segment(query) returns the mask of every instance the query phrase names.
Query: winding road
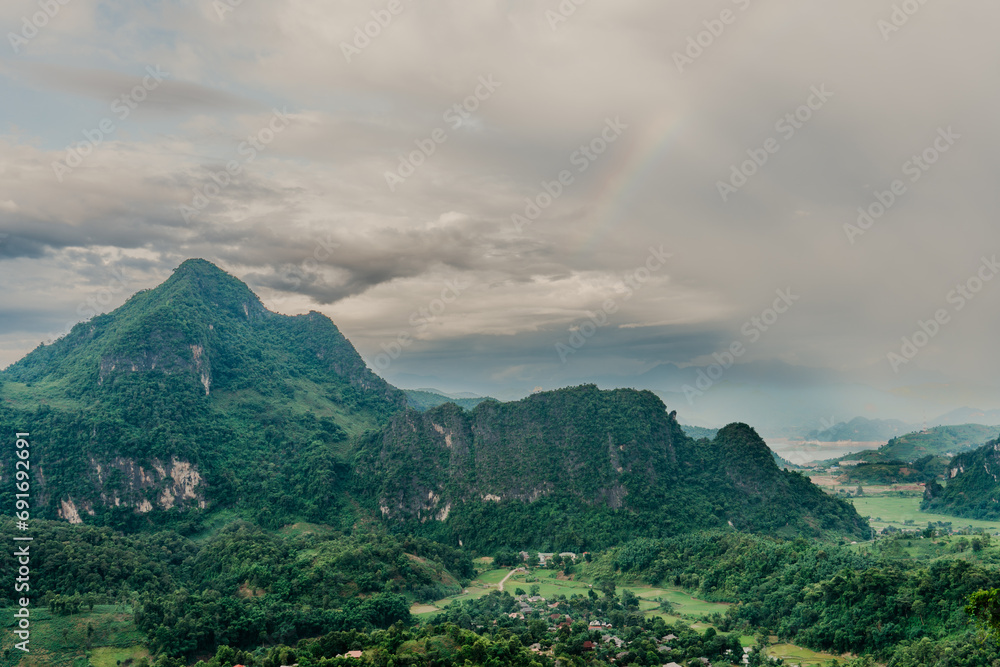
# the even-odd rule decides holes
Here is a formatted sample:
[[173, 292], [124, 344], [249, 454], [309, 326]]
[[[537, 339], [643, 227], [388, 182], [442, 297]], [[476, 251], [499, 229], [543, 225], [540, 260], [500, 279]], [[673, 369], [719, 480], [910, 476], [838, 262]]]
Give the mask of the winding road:
[[504, 589], [504, 585], [508, 579], [516, 573], [520, 572], [524, 570], [524, 568], [515, 568], [510, 571], [498, 584], [498, 590], [502, 592]]

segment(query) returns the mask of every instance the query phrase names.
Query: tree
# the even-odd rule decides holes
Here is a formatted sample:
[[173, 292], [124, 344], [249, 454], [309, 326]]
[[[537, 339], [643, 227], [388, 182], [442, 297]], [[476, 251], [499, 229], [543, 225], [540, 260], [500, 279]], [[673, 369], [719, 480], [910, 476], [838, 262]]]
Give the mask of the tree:
[[978, 626], [1000, 639], [1000, 588], [987, 590], [981, 590], [971, 595], [964, 611], [976, 619]]
[[521, 557], [518, 553], [511, 550], [501, 550], [495, 554], [493, 562], [496, 567], [515, 567], [521, 563]]

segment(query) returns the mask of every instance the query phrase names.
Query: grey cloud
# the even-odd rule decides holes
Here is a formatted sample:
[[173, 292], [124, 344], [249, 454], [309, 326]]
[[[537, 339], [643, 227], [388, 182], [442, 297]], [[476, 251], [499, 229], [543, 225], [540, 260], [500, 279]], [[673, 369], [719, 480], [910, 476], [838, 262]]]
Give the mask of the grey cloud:
[[[864, 384], [892, 391], [946, 378], [958, 384], [996, 384], [991, 332], [1000, 326], [996, 283], [985, 290], [897, 377], [884, 356], [938, 307], [954, 284], [970, 276], [982, 252], [1000, 252], [994, 160], [1000, 141], [995, 122], [1000, 99], [983, 68], [999, 55], [990, 31], [999, 10], [926, 4], [901, 32], [884, 41], [874, 22], [889, 15], [889, 3], [846, 2], [779, 7], [755, 2], [681, 75], [672, 58], [717, 10], [695, 1], [587, 3], [554, 32], [538, 3], [429, 0], [409, 8], [351, 64], [337, 50], [367, 10], [324, 5], [307, 18], [287, 3], [244, 4], [223, 22], [195, 13], [170, 15], [171, 41], [143, 47], [94, 27], [82, 40], [114, 40], [120, 62], [53, 56], [49, 65], [6, 71], [12, 86], [20, 82], [107, 102], [132, 86], [146, 62], [188, 76], [167, 81], [151, 100], [167, 113], [203, 115], [170, 135], [130, 146], [124, 140], [75, 183], [55, 189], [51, 180], [31, 180], [47, 169], [51, 155], [31, 153], [29, 140], [10, 138], [11, 164], [0, 175], [0, 213], [2, 267], [30, 260], [40, 266], [101, 246], [144, 251], [154, 258], [136, 270], [151, 283], [188, 255], [217, 260], [255, 287], [337, 315], [365, 354], [376, 354], [386, 333], [406, 329], [409, 304], [425, 303], [430, 285], [454, 272], [476, 283], [476, 295], [456, 306], [449, 323], [393, 364], [389, 377], [433, 377], [488, 393], [604, 378], [607, 382], [637, 383], [656, 364], [689, 364], [726, 348], [745, 321], [767, 307], [775, 289], [792, 286], [803, 299], [766, 334], [702, 415], [718, 415], [736, 405], [742, 387], [767, 386], [769, 400], [792, 401], [775, 387]], [[176, 211], [228, 161], [259, 108], [232, 90], [251, 90], [300, 110], [293, 125], [189, 224]], [[604, 328], [563, 368], [552, 346], [609, 292], [611, 282], [642, 263], [647, 247], [662, 244], [675, 254], [661, 279], [628, 304], [617, 323], [643, 325], [634, 329]], [[566, 166], [571, 152], [595, 135], [606, 115], [620, 115], [632, 126], [625, 139], [597, 161], [520, 235], [509, 218]], [[901, 164], [949, 124], [964, 138], [852, 246], [842, 229], [900, 174]], [[404, 185], [389, 193], [383, 173], [444, 122], [440, 115], [487, 72], [504, 84]], [[775, 132], [774, 123], [823, 83], [836, 95], [725, 203], [716, 184]], [[885, 412], [933, 404], [890, 400], [874, 389], [856, 392]], [[845, 390], [809, 393], [810, 399], [864, 410]], [[304, 264], [325, 238], [339, 244], [331, 258]], [[77, 270], [104, 260], [79, 254]], [[134, 14], [147, 23], [154, 9]]]
[[[146, 80], [153, 89], [144, 91], [144, 98], [141, 103], [145, 111], [176, 115], [200, 112], [248, 112], [259, 111], [264, 105], [241, 96], [189, 81], [175, 79], [169, 67], [161, 67], [159, 63], [150, 63], [143, 67], [136, 67], [133, 72], [123, 72], [104, 69], [88, 69], [57, 64], [36, 62], [24, 64], [26, 81], [57, 91], [90, 98], [110, 105], [116, 99], [127, 95]], [[8, 73], [17, 72], [8, 68]]]

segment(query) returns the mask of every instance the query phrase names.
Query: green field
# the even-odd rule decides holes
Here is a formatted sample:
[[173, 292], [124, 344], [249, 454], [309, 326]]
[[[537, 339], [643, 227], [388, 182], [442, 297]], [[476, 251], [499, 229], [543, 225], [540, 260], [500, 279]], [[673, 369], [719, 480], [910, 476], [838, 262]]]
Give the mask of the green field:
[[714, 613], [724, 613], [729, 605], [722, 603], [717, 603], [700, 600], [691, 596], [679, 589], [660, 589], [646, 588], [627, 586], [630, 590], [640, 598], [651, 599], [662, 597], [674, 605], [675, 614], [683, 616], [693, 616], [698, 617]]
[[[28, 655], [12, 647], [19, 640], [10, 632], [4, 632], [0, 655], [0, 667], [88, 667], [88, 662], [95, 667], [114, 667], [118, 660], [137, 659], [149, 654], [142, 646], [144, 636], [135, 627], [130, 609], [108, 605], [97, 605], [93, 611], [68, 616], [56, 615], [43, 608], [31, 608], [31, 635]], [[14, 609], [2, 609], [0, 613], [0, 626], [12, 628]], [[88, 626], [92, 629], [90, 633], [88, 650]]]
[[498, 569], [494, 570], [490, 570], [483, 573], [478, 576], [474, 583], [491, 584], [495, 586], [506, 577], [510, 570], [508, 569]]
[[[921, 498], [918, 494], [910, 497], [883, 496], [876, 495], [849, 499], [861, 516], [871, 516], [871, 526], [878, 530], [890, 525], [900, 529], [926, 528], [928, 522], [951, 522], [954, 529], [969, 527], [975, 530], [981, 529], [994, 534], [1000, 534], [1000, 522], [982, 521], [955, 517], [948, 515], [923, 512], [919, 510]], [[913, 520], [913, 525], [904, 524], [905, 520]]]
[[[724, 613], [728, 605], [700, 600], [691, 596], [679, 589], [636, 585], [622, 585], [618, 590], [628, 590], [640, 598], [640, 608], [648, 613], [660, 615], [673, 621], [686, 617], [689, 622], [693, 619], [716, 612]], [[504, 590], [513, 595], [518, 588], [528, 592], [532, 586], [538, 586], [538, 594], [547, 599], [560, 595], [571, 596], [575, 594], [584, 594], [592, 588], [592, 584], [581, 579], [565, 580], [557, 578], [557, 571], [539, 569], [532, 572], [518, 572], [507, 581]], [[451, 602], [478, 598], [497, 590], [497, 585], [511, 570], [503, 569], [484, 572], [460, 594], [437, 601], [430, 605], [414, 605], [410, 611], [419, 618], [428, 619]], [[657, 611], [660, 598], [668, 600], [676, 606], [674, 614], [667, 614]]]
[[[620, 585], [617, 591], [628, 590], [640, 598], [640, 608], [648, 615], [660, 616], [672, 623], [682, 621], [698, 631], [704, 631], [711, 625], [694, 620], [717, 612], [725, 613], [728, 604], [700, 600], [677, 588], [634, 585]], [[539, 569], [532, 572], [518, 572], [505, 583], [505, 590], [511, 594], [518, 588], [528, 591], [532, 585], [538, 586], [540, 595], [548, 599], [558, 595], [585, 594], [593, 585], [581, 579], [567, 580], [558, 579], [556, 571]], [[505, 577], [509, 570], [490, 570], [480, 575], [462, 594], [440, 600], [431, 605], [414, 605], [411, 610], [415, 617], [427, 621], [453, 601], [477, 598], [497, 590], [496, 584]], [[769, 655], [785, 658], [786, 664], [800, 664], [804, 667], [827, 665], [835, 656], [788, 644], [777, 644], [768, 650]], [[659, 599], [666, 599], [674, 605], [674, 612], [669, 614], [659, 611]], [[753, 646], [754, 638], [749, 636], [740, 636], [743, 646]], [[579, 569], [586, 575], [587, 566], [581, 565]]]
[[789, 644], [776, 644], [766, 648], [766, 653], [770, 656], [776, 658], [783, 658], [788, 665], [799, 665], [802, 667], [821, 667], [830, 664], [830, 660], [842, 660], [842, 657], [830, 654], [813, 651], [809, 649]]

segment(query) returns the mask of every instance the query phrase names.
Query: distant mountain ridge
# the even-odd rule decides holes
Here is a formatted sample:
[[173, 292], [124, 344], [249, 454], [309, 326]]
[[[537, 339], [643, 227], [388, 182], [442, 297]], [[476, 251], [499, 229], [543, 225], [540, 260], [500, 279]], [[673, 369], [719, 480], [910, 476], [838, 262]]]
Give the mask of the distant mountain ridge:
[[853, 462], [850, 467], [845, 466], [842, 481], [851, 483], [876, 484], [927, 483], [943, 475], [953, 456], [977, 448], [994, 437], [998, 429], [977, 424], [966, 424], [954, 426], [938, 426], [896, 437], [877, 449], [846, 455], [826, 463]]
[[888, 439], [914, 430], [913, 425], [897, 420], [870, 419], [862, 417], [857, 417], [848, 422], [842, 422], [825, 429], [810, 432], [805, 439], [823, 442], [839, 442], [843, 441], [872, 442]]
[[893, 460], [911, 462], [926, 456], [944, 456], [949, 457], [961, 452], [976, 448], [996, 436], [997, 428], [975, 424], [964, 424], [932, 427], [925, 430], [908, 433], [894, 438], [878, 449], [850, 456], [873, 462]]
[[719, 429], [707, 428], [681, 424], [681, 427], [685, 434], [694, 439], [702, 439], [700, 438], [714, 439], [718, 433]]
[[414, 390], [406, 389], [402, 390], [406, 396], [408, 406], [419, 411], [425, 411], [446, 403], [453, 403], [465, 409], [471, 409], [480, 403], [486, 400], [496, 400], [483, 397], [453, 397], [441, 392], [426, 390]]

